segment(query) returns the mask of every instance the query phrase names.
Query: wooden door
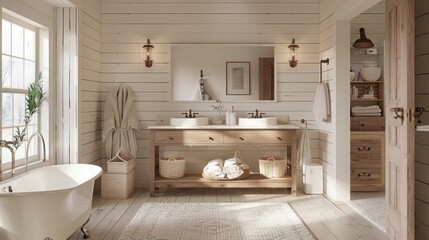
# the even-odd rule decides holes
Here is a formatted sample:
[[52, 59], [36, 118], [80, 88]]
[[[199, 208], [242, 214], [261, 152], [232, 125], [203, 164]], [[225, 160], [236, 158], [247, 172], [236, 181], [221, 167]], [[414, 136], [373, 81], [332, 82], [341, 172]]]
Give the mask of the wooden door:
[[386, 57], [385, 80], [389, 83], [386, 92], [386, 149], [386, 184], [387, 224], [386, 229], [390, 239], [410, 240], [414, 239], [414, 142], [414, 125], [413, 121], [414, 97], [414, 0], [386, 0]]

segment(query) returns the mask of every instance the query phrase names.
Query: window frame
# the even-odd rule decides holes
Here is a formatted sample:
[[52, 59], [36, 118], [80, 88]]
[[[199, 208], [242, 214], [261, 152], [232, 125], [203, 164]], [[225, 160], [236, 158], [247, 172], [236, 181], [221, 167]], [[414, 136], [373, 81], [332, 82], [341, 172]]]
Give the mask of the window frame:
[[[34, 76], [37, 76], [37, 73], [40, 72], [40, 28], [32, 24], [17, 18], [8, 14], [3, 11], [2, 14], [1, 21], [5, 20], [17, 25], [23, 27], [25, 33], [25, 29], [32, 30], [35, 34], [35, 46], [34, 59], [35, 69]], [[7, 93], [14, 94], [22, 94], [26, 95], [27, 89], [23, 89], [7, 87], [3, 87], [3, 82], [0, 86], [0, 98], [3, 98], [3, 94]], [[28, 156], [28, 165], [36, 164], [42, 162], [41, 155], [40, 151], [37, 149], [36, 154]], [[0, 122], [0, 138], [3, 139], [3, 129], [12, 129], [12, 135], [15, 131], [16, 127], [20, 127], [22, 129], [23, 125], [13, 125], [13, 123], [11, 127], [3, 127], [2, 122]], [[36, 126], [36, 131], [41, 131], [41, 114], [37, 113], [35, 117], [37, 118], [37, 124], [30, 123], [29, 127], [32, 126]], [[19, 159], [15, 159], [15, 169], [25, 165], [25, 156]], [[6, 162], [2, 162], [2, 169], [7, 171], [11, 169], [11, 161]], [[4, 54], [2, 50], [2, 57], [5, 55], [11, 57], [22, 59], [25, 64], [25, 60], [30, 60], [25, 58], [25, 51], [22, 57], [16, 57], [11, 54]], [[34, 140], [31, 144], [36, 144], [35, 148], [40, 149], [41, 145], [39, 138]], [[20, 148], [24, 148], [24, 156], [27, 148], [27, 143], [20, 145]], [[25, 143], [30, 136], [27, 134]], [[2, 117], [2, 112], [0, 112], [0, 116]], [[11, 139], [4, 139], [5, 140], [13, 140]]]

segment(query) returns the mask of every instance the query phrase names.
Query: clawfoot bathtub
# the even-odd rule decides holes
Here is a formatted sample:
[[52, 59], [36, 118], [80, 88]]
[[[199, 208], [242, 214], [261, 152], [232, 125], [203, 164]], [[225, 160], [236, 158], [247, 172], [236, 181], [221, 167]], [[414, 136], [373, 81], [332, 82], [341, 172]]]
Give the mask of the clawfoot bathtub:
[[102, 173], [102, 169], [96, 165], [84, 164], [71, 164], [69, 165], [55, 165], [36, 169], [0, 183], [0, 239], [5, 240], [27, 240], [31, 239], [40, 240], [50, 239], [57, 240], [65, 240], [77, 230], [86, 223], [90, 216], [94, 184], [94, 182]]

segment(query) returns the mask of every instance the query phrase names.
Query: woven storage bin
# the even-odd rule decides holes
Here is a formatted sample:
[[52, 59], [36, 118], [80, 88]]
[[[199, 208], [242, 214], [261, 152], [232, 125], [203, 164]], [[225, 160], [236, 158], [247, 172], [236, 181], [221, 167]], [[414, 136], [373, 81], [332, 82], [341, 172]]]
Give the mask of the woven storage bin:
[[161, 177], [168, 178], [180, 178], [184, 176], [185, 168], [185, 160], [186, 159], [178, 157], [180, 158], [163, 158], [159, 159], [159, 170]]
[[279, 178], [284, 176], [285, 174], [286, 164], [286, 160], [285, 158], [273, 157], [262, 157], [260, 158], [259, 159], [259, 163], [260, 173], [266, 177], [269, 178]]
[[136, 164], [136, 159], [134, 156], [126, 157], [120, 156], [118, 155], [113, 158], [107, 161], [107, 171], [110, 173], [128, 173], [135, 168]]
[[115, 173], [103, 172], [101, 179], [101, 198], [127, 198], [133, 193], [135, 184], [135, 169], [134, 169], [127, 173]]

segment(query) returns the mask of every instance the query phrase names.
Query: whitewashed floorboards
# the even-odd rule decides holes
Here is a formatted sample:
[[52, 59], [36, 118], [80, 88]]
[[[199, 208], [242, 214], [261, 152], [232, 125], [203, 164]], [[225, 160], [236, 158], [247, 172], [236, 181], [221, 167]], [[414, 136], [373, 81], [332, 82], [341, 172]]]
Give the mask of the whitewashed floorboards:
[[[379, 240], [388, 239], [386, 235], [378, 228], [345, 204], [340, 202], [334, 203], [322, 196], [314, 196], [300, 195], [297, 197], [292, 197], [282, 189], [171, 189], [161, 189], [157, 192], [155, 197], [151, 198], [147, 189], [137, 189], [129, 199], [121, 200], [111, 200], [103, 199], [98, 196], [94, 197], [91, 219], [86, 227], [91, 233], [91, 240], [114, 240], [118, 239], [122, 232], [137, 212], [143, 203], [158, 202], [288, 202], [293, 208], [312, 232], [317, 239], [324, 240], [329, 240], [334, 239], [343, 240]], [[83, 235], [79, 230], [68, 239], [71, 240], [82, 239]]]

